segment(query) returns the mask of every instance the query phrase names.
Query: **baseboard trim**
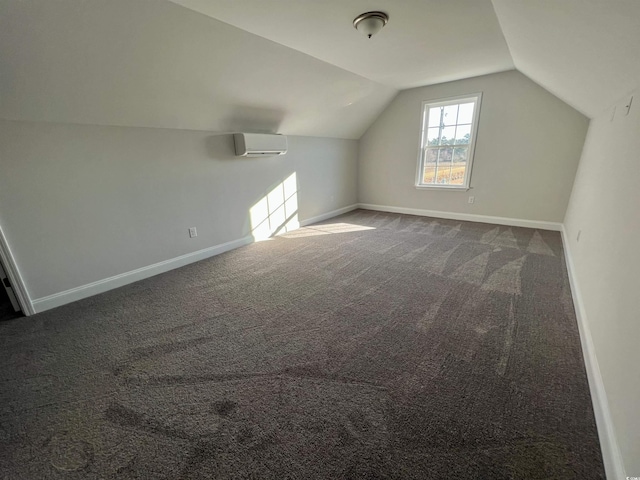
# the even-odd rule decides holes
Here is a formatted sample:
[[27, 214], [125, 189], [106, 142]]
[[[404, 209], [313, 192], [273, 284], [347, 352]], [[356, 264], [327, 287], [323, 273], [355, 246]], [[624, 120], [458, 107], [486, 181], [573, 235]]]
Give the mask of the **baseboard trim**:
[[34, 300], [33, 305], [36, 313], [38, 313], [101, 293], [181, 267], [240, 247], [254, 242], [254, 238], [250, 235], [240, 239], [213, 246], [154, 264], [117, 275]]
[[466, 221], [521, 227], [533, 228], [545, 230], [561, 231], [562, 227], [562, 223], [521, 219], [473, 214], [440, 211], [390, 206], [361, 203], [357, 205], [361, 209], [423, 216]]
[[[621, 454], [617, 442], [606, 393], [594, 347], [579, 286], [575, 274], [575, 270], [566, 231], [563, 224], [559, 223], [470, 214], [359, 203], [351, 205], [300, 221], [302, 227], [337, 216], [359, 208], [370, 210], [494, 224], [560, 231], [564, 248], [568, 275], [577, 319], [583, 354], [606, 472], [608, 479], [615, 480], [627, 478]], [[32, 300], [27, 296], [25, 301], [27, 309], [32, 309], [27, 314], [38, 313], [131, 283], [253, 243], [255, 239], [250, 235], [242, 238], [187, 254], [51, 295]], [[15, 265], [3, 256], [3, 260], [10, 269]], [[0, 228], [0, 241], [7, 247], [5, 238]], [[23, 288], [21, 280], [10, 279]]]
[[22, 276], [14, 257], [8, 242], [1, 227], [0, 228], [0, 258], [5, 268], [5, 272], [12, 286], [17, 299], [23, 313], [27, 316], [31, 315], [35, 313], [33, 302], [23, 281]]
[[[232, 250], [255, 242], [254, 236], [249, 235], [242, 238], [210, 247], [157, 263], [67, 290], [36, 299], [30, 302], [34, 313], [38, 313], [76, 301], [95, 295], [141, 280]], [[358, 208], [357, 203], [300, 221], [301, 226], [305, 226], [343, 214]]]
[[326, 220], [331, 218], [354, 210], [360, 207], [358, 204], [353, 204], [348, 206], [338, 209], [300, 221], [300, 225], [304, 227], [321, 221]]
[[622, 480], [627, 478], [621, 454], [616, 437], [605, 388], [599, 367], [580, 289], [575, 274], [575, 270], [566, 230], [562, 224], [561, 235], [565, 254], [566, 264], [573, 301], [577, 319], [583, 354], [590, 390], [607, 479], [612, 480]]

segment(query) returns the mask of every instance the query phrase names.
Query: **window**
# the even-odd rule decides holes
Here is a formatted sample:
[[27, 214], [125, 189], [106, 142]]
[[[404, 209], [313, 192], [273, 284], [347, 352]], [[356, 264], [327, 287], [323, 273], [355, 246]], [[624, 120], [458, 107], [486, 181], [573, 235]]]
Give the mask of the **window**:
[[431, 102], [423, 102], [420, 152], [419, 156], [416, 183], [417, 187], [453, 189], [467, 189], [469, 185], [481, 98], [481, 93], [461, 97]]

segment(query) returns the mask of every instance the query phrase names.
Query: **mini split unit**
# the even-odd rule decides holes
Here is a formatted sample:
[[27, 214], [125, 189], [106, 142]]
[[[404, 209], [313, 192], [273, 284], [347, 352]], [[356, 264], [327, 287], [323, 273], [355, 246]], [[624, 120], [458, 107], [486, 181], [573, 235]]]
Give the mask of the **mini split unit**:
[[269, 134], [238, 133], [234, 135], [235, 150], [237, 156], [254, 157], [260, 157], [282, 155], [286, 154], [288, 146], [287, 143], [287, 137], [283, 135]]

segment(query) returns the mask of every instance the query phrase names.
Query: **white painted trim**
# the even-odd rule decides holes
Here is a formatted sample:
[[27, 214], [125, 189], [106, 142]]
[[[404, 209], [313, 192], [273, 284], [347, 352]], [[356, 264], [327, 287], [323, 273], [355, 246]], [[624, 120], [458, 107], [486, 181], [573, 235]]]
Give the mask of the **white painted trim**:
[[605, 468], [607, 478], [611, 480], [623, 480], [627, 478], [621, 453], [618, 446], [605, 388], [599, 367], [582, 297], [575, 273], [575, 269], [567, 237], [567, 233], [563, 224], [561, 232], [565, 255], [567, 269], [579, 330], [585, 366], [588, 378], [591, 396]]
[[[418, 164], [416, 173], [415, 184], [416, 188], [430, 188], [446, 190], [451, 189], [462, 190], [466, 190], [470, 189], [473, 161], [475, 153], [475, 147], [483, 92], [476, 93], [435, 100], [426, 100], [422, 102], [420, 126], [420, 143], [418, 157]], [[465, 173], [463, 185], [458, 186], [431, 184], [423, 184], [424, 159], [426, 154], [425, 135], [428, 130], [428, 125], [425, 127], [425, 120], [428, 123], [427, 113], [430, 108], [467, 103], [470, 101], [474, 102], [474, 107], [473, 118], [471, 126], [471, 134], [468, 153], [467, 166]]]
[[424, 185], [415, 185], [416, 190], [428, 190], [445, 191], [460, 192], [464, 192], [468, 191], [473, 188], [469, 186], [459, 186], [443, 185], [445, 184], [439, 185], [430, 185], [426, 184]]
[[64, 291], [34, 300], [33, 305], [37, 313], [91, 296], [172, 270], [228, 251], [254, 242], [254, 238], [250, 235], [239, 239], [200, 250], [144, 267]]
[[[606, 393], [586, 316], [583, 300], [575, 275], [575, 270], [564, 225], [557, 223], [470, 214], [387, 206], [359, 203], [300, 221], [301, 226], [313, 224], [359, 208], [371, 210], [468, 221], [560, 231], [564, 247], [568, 275], [578, 324], [584, 359], [606, 472], [608, 479], [615, 480], [627, 478], [621, 454], [617, 442]], [[31, 302], [1, 228], [0, 229], [0, 256], [8, 270], [16, 269], [7, 273], [16, 291], [25, 298], [24, 310], [26, 315], [40, 312], [94, 295], [180, 267], [254, 242], [253, 236], [249, 236], [204, 249], [65, 291], [37, 299]], [[11, 278], [15, 271], [19, 273], [17, 277]]]
[[481, 215], [476, 214], [462, 213], [439, 211], [401, 207], [360, 203], [358, 206], [363, 209], [388, 212], [440, 218], [493, 224], [540, 229], [544, 230], [561, 231], [562, 227], [562, 223], [501, 217]]
[[[217, 255], [254, 242], [254, 237], [250, 235], [240, 239], [207, 248], [114, 276], [84, 285], [33, 300], [32, 305], [33, 313], [39, 313], [62, 305], [105, 292], [112, 289], [166, 272], [173, 269]], [[357, 203], [335, 210], [299, 222], [303, 226], [322, 221], [358, 208]]]
[[5, 268], [7, 276], [19, 303], [23, 313], [28, 316], [35, 313], [35, 309], [27, 289], [23, 281], [22, 276], [3, 231], [0, 225], [0, 258]]
[[358, 204], [354, 204], [338, 209], [313, 217], [300, 221], [300, 226], [305, 226], [319, 222], [354, 210], [360, 207]]

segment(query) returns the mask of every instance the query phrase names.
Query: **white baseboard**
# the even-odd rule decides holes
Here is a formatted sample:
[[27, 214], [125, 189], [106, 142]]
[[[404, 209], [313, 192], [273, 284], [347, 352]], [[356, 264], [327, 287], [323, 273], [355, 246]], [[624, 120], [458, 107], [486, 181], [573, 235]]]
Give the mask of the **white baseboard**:
[[0, 259], [5, 268], [5, 272], [13, 288], [22, 312], [27, 316], [35, 313], [34, 306], [27, 289], [23, 281], [22, 276], [14, 257], [8, 242], [1, 227], [0, 228]]
[[[38, 313], [79, 300], [150, 277], [217, 255], [254, 242], [254, 237], [250, 235], [245, 237], [167, 260], [151, 265], [127, 272], [74, 288], [36, 299], [31, 302], [33, 306], [33, 313]], [[356, 209], [358, 205], [355, 204], [300, 221], [301, 226], [309, 225]]]
[[250, 235], [240, 239], [207, 248], [124, 273], [74, 288], [34, 300], [33, 305], [36, 313], [47, 310], [119, 287], [175, 269], [228, 251], [254, 242], [254, 238]]
[[447, 212], [369, 204], [360, 203], [358, 207], [363, 209], [458, 220], [551, 230], [561, 232], [571, 289], [577, 320], [585, 365], [587, 373], [590, 391], [607, 478], [611, 480], [623, 480], [627, 478], [620, 450], [617, 441], [604, 385], [598, 363], [592, 338], [586, 317], [585, 308], [575, 274], [575, 270], [569, 245], [564, 225], [559, 223], [460, 213]]
[[[313, 224], [359, 208], [371, 210], [467, 221], [560, 231], [562, 236], [568, 273], [578, 324], [584, 358], [607, 478], [611, 480], [627, 479], [622, 458], [616, 439], [606, 393], [599, 368], [580, 290], [576, 279], [574, 266], [564, 226], [560, 223], [437, 211], [359, 203], [351, 205], [300, 221], [301, 226]], [[252, 235], [204, 249], [108, 278], [28, 302], [35, 313], [40, 312], [94, 295], [226, 252], [254, 242]]]
[[566, 231], [563, 224], [561, 232], [565, 255], [568, 274], [579, 330], [583, 354], [590, 390], [606, 474], [609, 480], [623, 480], [627, 478], [621, 454], [616, 438], [608, 401], [593, 342], [580, 289], [575, 274], [575, 270]]
[[387, 212], [431, 217], [493, 224], [541, 229], [544, 230], [561, 231], [562, 227], [562, 223], [511, 218], [462, 213], [440, 211], [390, 206], [361, 203], [357, 206], [363, 209]]
[[348, 206], [338, 209], [316, 216], [300, 221], [300, 225], [305, 226], [319, 222], [351, 211], [356, 209], [359, 207], [358, 204], [353, 204]]

